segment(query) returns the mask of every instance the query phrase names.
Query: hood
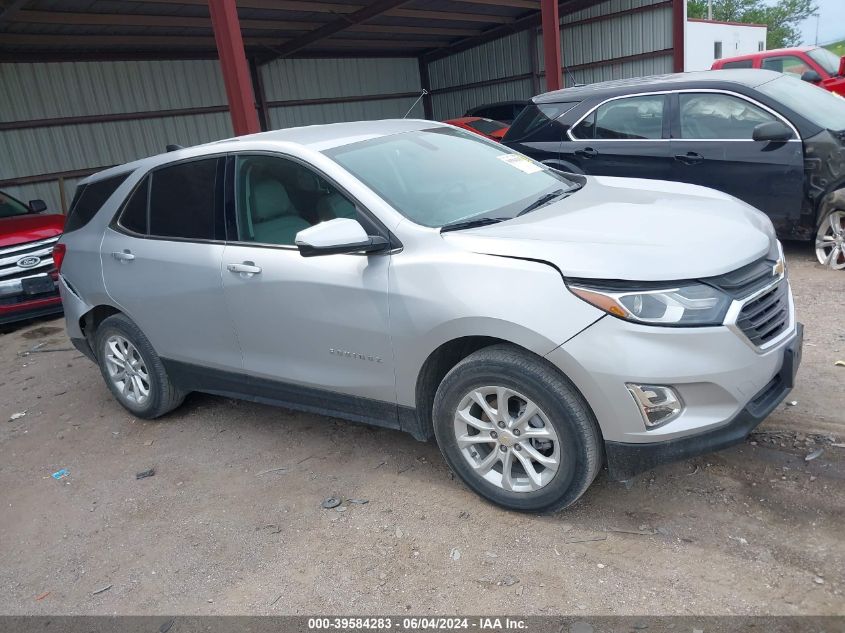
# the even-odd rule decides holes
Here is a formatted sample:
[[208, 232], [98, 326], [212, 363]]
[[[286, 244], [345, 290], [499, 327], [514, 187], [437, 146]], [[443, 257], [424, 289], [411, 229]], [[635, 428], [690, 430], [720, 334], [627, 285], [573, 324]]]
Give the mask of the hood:
[[775, 238], [771, 222], [762, 212], [726, 194], [702, 187], [674, 182], [606, 177], [587, 177], [584, 187], [568, 197], [512, 220], [479, 228], [445, 233], [442, 238], [456, 247], [479, 253], [545, 261], [554, 265], [566, 276], [587, 278], [644, 281], [678, 280], [716, 276], [733, 270], [767, 255]]
[[50, 238], [62, 233], [66, 216], [55, 214], [29, 214], [4, 218], [0, 218], [0, 247], [3, 247]]

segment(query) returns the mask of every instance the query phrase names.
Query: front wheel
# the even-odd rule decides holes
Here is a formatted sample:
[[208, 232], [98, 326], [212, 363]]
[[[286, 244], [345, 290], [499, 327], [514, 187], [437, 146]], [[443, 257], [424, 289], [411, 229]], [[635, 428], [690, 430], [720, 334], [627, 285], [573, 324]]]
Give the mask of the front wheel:
[[184, 393], [175, 387], [151, 344], [134, 322], [122, 314], [116, 314], [105, 319], [96, 330], [95, 337], [98, 363], [105, 382], [118, 402], [136, 416], [147, 419], [157, 418], [177, 407], [184, 400]]
[[836, 270], [845, 269], [845, 209], [834, 206], [821, 215], [816, 235], [815, 250], [817, 259], [821, 264]]
[[575, 388], [548, 362], [516, 347], [505, 345], [497, 345], [477, 351], [459, 363], [446, 376], [438, 389], [433, 408], [434, 430], [441, 451], [450, 466], [472, 490], [494, 503], [512, 510], [538, 512], [552, 512], [572, 504], [584, 493], [597, 474], [602, 462], [600, 434], [590, 409]]

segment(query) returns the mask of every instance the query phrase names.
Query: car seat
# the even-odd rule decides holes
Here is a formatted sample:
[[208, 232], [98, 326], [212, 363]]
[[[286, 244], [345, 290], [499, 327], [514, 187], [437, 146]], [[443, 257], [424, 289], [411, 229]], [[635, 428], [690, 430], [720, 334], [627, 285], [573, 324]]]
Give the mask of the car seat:
[[311, 226], [306, 220], [299, 216], [291, 202], [286, 189], [282, 183], [275, 179], [264, 179], [254, 184], [250, 193], [250, 213], [248, 219], [250, 224], [249, 231], [254, 241], [272, 244], [293, 245], [298, 232]]

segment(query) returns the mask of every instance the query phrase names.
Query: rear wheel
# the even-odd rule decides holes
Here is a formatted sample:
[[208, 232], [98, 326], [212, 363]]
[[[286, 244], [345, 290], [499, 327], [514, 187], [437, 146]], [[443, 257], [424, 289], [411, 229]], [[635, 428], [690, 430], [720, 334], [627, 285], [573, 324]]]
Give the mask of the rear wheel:
[[471, 489], [492, 502], [512, 510], [542, 512], [558, 510], [576, 501], [593, 481], [601, 465], [600, 435], [590, 410], [574, 387], [549, 363], [518, 348], [503, 344], [480, 350], [463, 360], [448, 373], [438, 389], [433, 409], [435, 434], [446, 461]]
[[98, 363], [105, 382], [119, 403], [136, 416], [149, 419], [156, 418], [176, 408], [184, 400], [184, 394], [173, 385], [161, 361], [148, 340], [134, 323], [121, 313], [106, 318], [96, 330], [95, 337]]
[[815, 249], [817, 260], [822, 264], [833, 269], [845, 269], [845, 194], [840, 194], [832, 199], [830, 203], [823, 207], [824, 211], [821, 215], [816, 234]]

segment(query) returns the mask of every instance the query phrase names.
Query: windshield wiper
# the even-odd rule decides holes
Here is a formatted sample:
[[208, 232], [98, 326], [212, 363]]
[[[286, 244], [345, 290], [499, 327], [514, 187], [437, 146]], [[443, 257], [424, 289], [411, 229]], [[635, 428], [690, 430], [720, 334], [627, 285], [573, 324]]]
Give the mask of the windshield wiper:
[[513, 218], [499, 217], [480, 217], [459, 221], [449, 224], [444, 225], [440, 230], [442, 232], [452, 231], [488, 225], [497, 223]]
[[566, 190], [559, 189], [543, 195], [537, 199], [517, 214], [517, 218], [547, 204], [552, 201], [561, 196], [569, 193], [575, 190], [575, 188]]

